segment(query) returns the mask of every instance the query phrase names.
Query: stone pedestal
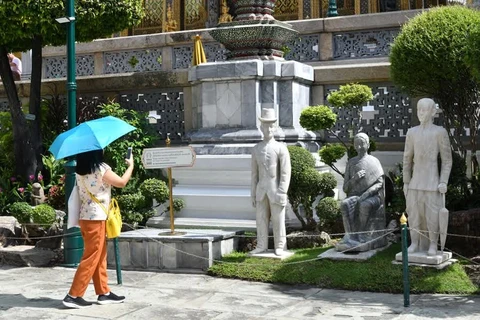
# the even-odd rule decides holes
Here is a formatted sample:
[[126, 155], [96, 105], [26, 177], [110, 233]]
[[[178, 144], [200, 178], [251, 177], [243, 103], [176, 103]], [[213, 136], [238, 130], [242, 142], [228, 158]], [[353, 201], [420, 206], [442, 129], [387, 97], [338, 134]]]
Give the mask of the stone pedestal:
[[260, 258], [276, 259], [283, 260], [288, 258], [294, 255], [294, 252], [288, 251], [284, 251], [282, 255], [280, 256], [275, 255], [274, 250], [267, 250], [267, 251], [260, 253], [252, 254], [248, 254], [249, 257]]
[[[203, 272], [213, 265], [214, 260], [220, 260], [222, 256], [228, 254], [237, 249], [238, 245], [238, 240], [237, 235], [242, 235], [244, 231], [233, 231], [198, 229], [174, 229], [180, 235], [169, 235], [170, 229], [141, 229], [122, 233], [118, 239], [119, 243], [120, 261], [122, 269], [129, 270], [138, 270], [191, 271]], [[108, 240], [108, 267], [115, 268], [115, 258], [113, 242]]]
[[278, 117], [278, 128], [275, 136], [276, 140], [283, 141], [313, 140], [315, 136], [312, 132], [307, 132], [299, 125], [299, 117], [302, 110], [310, 104], [310, 86], [314, 78], [313, 67], [294, 61], [239, 60], [216, 63], [206, 63], [191, 68], [189, 72], [189, 80], [192, 84], [192, 126], [194, 130], [188, 133], [187, 137], [192, 144], [208, 143], [220, 144], [241, 142], [254, 144], [261, 140], [259, 116], [262, 108], [273, 108]]
[[318, 259], [326, 259], [344, 261], [365, 261], [373, 257], [378, 253], [388, 248], [390, 246], [386, 244], [386, 246], [379, 248], [366, 251], [346, 252], [340, 252], [335, 249], [330, 249], [318, 255]]
[[[452, 252], [444, 252], [438, 251], [439, 254], [432, 256], [428, 256], [426, 252], [422, 252], [408, 253], [408, 262], [413, 264], [424, 265], [440, 265], [446, 262], [452, 258]], [[402, 261], [402, 252], [396, 253], [395, 260], [398, 261]]]

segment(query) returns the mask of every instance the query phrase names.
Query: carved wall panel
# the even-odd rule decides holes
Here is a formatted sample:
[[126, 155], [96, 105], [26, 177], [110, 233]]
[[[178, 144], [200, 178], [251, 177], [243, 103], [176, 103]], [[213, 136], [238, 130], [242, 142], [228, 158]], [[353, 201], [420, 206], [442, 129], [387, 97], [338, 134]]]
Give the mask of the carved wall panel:
[[285, 59], [289, 60], [304, 61], [315, 61], [319, 60], [319, 37], [318, 33], [313, 35], [304, 35], [297, 39], [286, 45], [292, 50], [285, 55]]
[[373, 57], [388, 56], [390, 52], [390, 47], [393, 42], [395, 36], [399, 34], [399, 29], [392, 29], [388, 30], [356, 31], [348, 32], [334, 33], [333, 38], [333, 46], [334, 48], [333, 59], [337, 59], [368, 58]]
[[160, 71], [162, 66], [162, 56], [161, 49], [147, 49], [143, 50], [122, 51], [114, 52], [104, 52], [104, 73], [109, 74], [131, 72]]
[[[61, 78], [67, 76], [67, 60], [65, 56], [60, 56], [58, 57], [47, 57], [43, 59], [44, 72], [45, 78]], [[76, 76], [88, 76], [94, 74], [94, 55], [76, 55]]]
[[183, 91], [180, 89], [160, 89], [160, 90], [126, 93], [120, 94], [118, 100], [122, 107], [144, 112], [149, 112], [157, 118], [157, 123], [152, 124], [159, 135], [161, 140], [166, 140], [168, 133], [172, 142], [181, 141], [185, 133], [184, 118], [184, 108]]
[[[344, 108], [339, 109], [335, 108], [333, 109], [337, 116], [337, 123], [333, 130], [343, 139], [348, 140], [357, 132], [364, 132], [377, 141], [403, 141], [407, 131], [411, 126], [412, 116], [412, 107], [410, 104], [410, 97], [402, 92], [391, 83], [369, 83], [375, 98], [367, 104], [358, 109]], [[325, 86], [325, 102], [329, 93], [338, 89], [337, 85]], [[333, 135], [329, 140], [334, 139]]]
[[4, 112], [9, 111], [9, 106], [8, 99], [0, 99], [0, 112]]

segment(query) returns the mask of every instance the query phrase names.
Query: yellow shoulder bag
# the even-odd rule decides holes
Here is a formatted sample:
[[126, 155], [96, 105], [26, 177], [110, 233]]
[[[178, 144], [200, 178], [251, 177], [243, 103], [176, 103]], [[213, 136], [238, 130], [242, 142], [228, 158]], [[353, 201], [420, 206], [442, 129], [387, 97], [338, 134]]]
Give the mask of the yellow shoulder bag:
[[122, 220], [119, 206], [116, 199], [112, 198], [109, 205], [108, 212], [104, 205], [87, 189], [83, 180], [82, 181], [85, 188], [89, 194], [92, 199], [98, 204], [99, 204], [106, 214], [107, 215], [106, 226], [107, 238], [116, 238], [120, 235], [122, 227]]

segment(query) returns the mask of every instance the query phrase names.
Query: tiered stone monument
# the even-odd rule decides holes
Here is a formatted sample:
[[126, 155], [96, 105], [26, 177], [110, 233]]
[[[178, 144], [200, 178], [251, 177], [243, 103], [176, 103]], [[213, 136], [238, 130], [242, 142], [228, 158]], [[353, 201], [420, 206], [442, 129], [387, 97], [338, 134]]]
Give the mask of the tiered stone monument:
[[[248, 230], [255, 230], [255, 210], [250, 204], [250, 172], [251, 150], [256, 143], [262, 140], [259, 117], [263, 108], [273, 109], [278, 122], [275, 135], [277, 141], [293, 143], [314, 140], [316, 136], [300, 127], [299, 120], [300, 112], [310, 104], [310, 86], [314, 79], [313, 67], [294, 61], [284, 61], [282, 50], [287, 42], [295, 38], [297, 33], [289, 24], [277, 21], [272, 16], [276, 1], [234, 0], [235, 12], [233, 21], [220, 23], [217, 28], [210, 31], [211, 35], [229, 50], [227, 61], [201, 64], [188, 70], [191, 84], [191, 114], [186, 114], [186, 119], [191, 119], [193, 129], [185, 135], [197, 155], [196, 165], [191, 168], [175, 168], [172, 174], [177, 183], [174, 189], [175, 196], [185, 199], [186, 206], [175, 218], [176, 225], [183, 227], [189, 226], [242, 228]], [[148, 226], [167, 226], [167, 221], [162, 217], [154, 217], [149, 221]], [[287, 208], [287, 226], [298, 221]]]

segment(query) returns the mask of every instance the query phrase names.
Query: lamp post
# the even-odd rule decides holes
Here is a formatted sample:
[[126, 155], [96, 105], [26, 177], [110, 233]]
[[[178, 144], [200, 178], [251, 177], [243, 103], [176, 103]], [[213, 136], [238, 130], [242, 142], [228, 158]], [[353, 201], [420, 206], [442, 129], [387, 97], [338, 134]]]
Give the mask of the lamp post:
[[334, 17], [338, 16], [336, 1], [337, 0], [329, 0], [328, 5], [327, 17]]
[[[66, 17], [55, 19], [60, 23], [67, 23], [67, 33], [66, 45], [67, 49], [67, 107], [68, 129], [73, 129], [76, 125], [76, 91], [77, 87], [76, 82], [75, 43], [75, 0], [66, 0]], [[65, 225], [64, 230], [64, 266], [76, 267], [79, 263], [83, 254], [84, 244], [78, 227], [71, 228], [67, 230]], [[75, 171], [76, 163], [73, 158], [68, 158], [65, 168], [66, 173], [65, 186], [65, 195], [67, 203], [75, 183]]]

